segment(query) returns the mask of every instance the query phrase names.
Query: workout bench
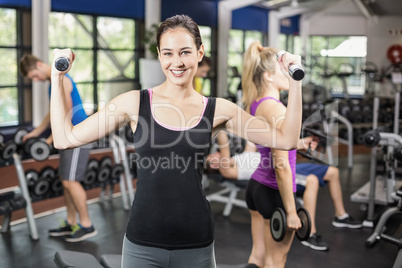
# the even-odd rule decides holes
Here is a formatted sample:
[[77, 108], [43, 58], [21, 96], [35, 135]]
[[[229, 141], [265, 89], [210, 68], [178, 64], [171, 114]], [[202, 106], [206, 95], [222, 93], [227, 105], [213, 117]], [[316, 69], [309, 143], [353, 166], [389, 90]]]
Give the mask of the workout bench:
[[117, 254], [106, 254], [102, 255], [99, 262], [93, 255], [86, 253], [65, 250], [61, 250], [56, 252], [54, 256], [54, 261], [58, 268], [121, 268], [121, 255]]
[[219, 184], [225, 188], [214, 193], [210, 194], [206, 197], [209, 202], [220, 202], [226, 204], [222, 214], [227, 218], [231, 213], [232, 209], [234, 205], [243, 208], [247, 208], [246, 202], [243, 200], [237, 198], [239, 192], [245, 189], [248, 183], [248, 180], [241, 180], [227, 179], [223, 177], [219, 174], [208, 174], [208, 177], [215, 180], [216, 182], [221, 183]]

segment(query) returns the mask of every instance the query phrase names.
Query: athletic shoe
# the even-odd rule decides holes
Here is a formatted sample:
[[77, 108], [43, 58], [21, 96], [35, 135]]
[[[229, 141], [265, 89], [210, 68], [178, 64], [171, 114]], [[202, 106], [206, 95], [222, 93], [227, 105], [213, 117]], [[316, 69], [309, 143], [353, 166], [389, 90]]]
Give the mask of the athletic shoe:
[[53, 236], [54, 237], [68, 235], [72, 233], [72, 226], [65, 220], [61, 220], [61, 223], [59, 227], [54, 229], [50, 229], [49, 232], [49, 236]]
[[72, 233], [64, 237], [65, 241], [68, 242], [77, 242], [82, 241], [86, 239], [94, 236], [97, 235], [97, 231], [95, 230], [93, 226], [87, 228], [83, 227], [79, 224], [78, 225], [74, 225], [72, 228]]
[[336, 227], [344, 227], [353, 229], [357, 229], [362, 227], [362, 223], [356, 220], [352, 217], [348, 215], [348, 216], [342, 219], [340, 219], [337, 217], [335, 217], [332, 223], [333, 226]]
[[329, 247], [327, 243], [322, 240], [322, 236], [316, 233], [314, 233], [305, 241], [301, 241], [302, 244], [311, 248], [312, 249], [320, 251], [325, 251], [329, 249]]

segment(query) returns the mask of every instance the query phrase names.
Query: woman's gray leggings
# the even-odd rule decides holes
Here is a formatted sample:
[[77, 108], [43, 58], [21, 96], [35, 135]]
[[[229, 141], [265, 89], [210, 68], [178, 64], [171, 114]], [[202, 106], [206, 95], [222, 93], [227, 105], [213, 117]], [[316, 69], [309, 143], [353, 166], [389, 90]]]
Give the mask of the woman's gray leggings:
[[214, 243], [208, 246], [203, 248], [173, 250], [169, 250], [158, 248], [138, 245], [131, 242], [124, 236], [122, 255], [122, 268], [131, 268], [135, 267], [148, 268], [187, 268], [191, 267], [204, 268], [216, 268], [214, 250]]

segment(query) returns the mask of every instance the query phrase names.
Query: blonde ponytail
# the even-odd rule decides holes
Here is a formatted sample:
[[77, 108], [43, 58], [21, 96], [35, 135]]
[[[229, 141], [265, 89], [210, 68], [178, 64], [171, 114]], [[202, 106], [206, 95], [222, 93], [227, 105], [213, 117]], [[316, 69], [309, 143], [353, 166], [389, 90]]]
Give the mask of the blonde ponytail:
[[278, 50], [271, 48], [267, 47], [263, 47], [259, 41], [254, 41], [250, 46], [245, 53], [243, 58], [242, 79], [243, 98], [243, 102], [247, 110], [249, 110], [251, 104], [256, 100], [258, 96], [261, 92], [264, 81], [263, 79], [263, 75], [266, 71], [273, 73], [275, 72], [275, 66], [274, 57]]

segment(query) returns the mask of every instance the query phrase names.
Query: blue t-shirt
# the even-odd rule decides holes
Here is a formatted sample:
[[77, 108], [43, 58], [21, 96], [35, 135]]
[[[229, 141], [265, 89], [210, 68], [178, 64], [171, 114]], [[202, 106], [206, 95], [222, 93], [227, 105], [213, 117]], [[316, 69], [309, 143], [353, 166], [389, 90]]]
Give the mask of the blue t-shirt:
[[[73, 80], [67, 73], [66, 77], [70, 79], [72, 83], [73, 88], [71, 94], [73, 110], [72, 117], [72, 124], [75, 125], [81, 122], [87, 118], [88, 117], [83, 107], [82, 101], [75, 82]], [[49, 99], [51, 95], [51, 86], [49, 86]]]

